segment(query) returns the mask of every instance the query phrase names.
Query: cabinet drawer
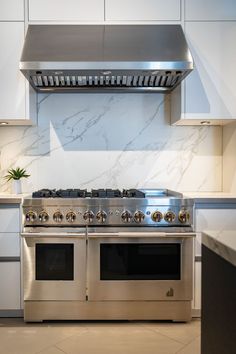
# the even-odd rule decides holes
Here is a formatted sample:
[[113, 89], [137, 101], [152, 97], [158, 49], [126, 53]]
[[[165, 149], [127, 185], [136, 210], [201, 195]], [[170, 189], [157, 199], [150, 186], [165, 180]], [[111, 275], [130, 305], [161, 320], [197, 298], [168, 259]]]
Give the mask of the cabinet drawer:
[[24, 21], [24, 0], [0, 0], [0, 21]]
[[20, 262], [0, 262], [0, 282], [1, 286], [0, 297], [0, 310], [7, 310], [20, 309]]
[[235, 0], [185, 0], [185, 20], [236, 20], [236, 11]]
[[8, 206], [10, 207], [3, 206], [5, 207], [0, 206], [0, 233], [17, 233], [20, 231], [19, 208], [13, 207]]
[[197, 209], [196, 212], [196, 224], [195, 228], [196, 232], [201, 232], [208, 229], [209, 230], [225, 230], [236, 229], [236, 209]]
[[17, 233], [0, 233], [0, 257], [15, 257], [20, 256], [20, 235]]
[[176, 20], [176, 21], [180, 20], [180, 0], [122, 0], [105, 0], [105, 19], [110, 21], [114, 20], [115, 21], [137, 21], [141, 20], [141, 21]]
[[60, 22], [67, 21], [104, 21], [104, 0], [59, 0], [29, 0], [29, 21], [56, 21]]

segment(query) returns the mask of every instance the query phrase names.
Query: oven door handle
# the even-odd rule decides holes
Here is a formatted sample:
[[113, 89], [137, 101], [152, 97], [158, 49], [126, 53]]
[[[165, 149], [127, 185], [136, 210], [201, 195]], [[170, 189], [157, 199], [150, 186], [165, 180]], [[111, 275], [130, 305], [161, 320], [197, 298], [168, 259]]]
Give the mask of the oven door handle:
[[86, 233], [64, 233], [59, 232], [57, 233], [23, 233], [25, 232], [21, 233], [21, 236], [27, 238], [36, 238], [34, 237], [41, 238], [49, 238], [53, 237], [60, 238], [86, 238]]
[[158, 232], [150, 232], [146, 231], [148, 232], [128, 232], [108, 233], [90, 233], [88, 234], [88, 238], [93, 238], [108, 237], [112, 237], [125, 238], [129, 237], [140, 238], [148, 238], [152, 237], [155, 238], [160, 237], [173, 238], [181, 238], [194, 237], [197, 235], [193, 232], [183, 233], [172, 232], [174, 233]]

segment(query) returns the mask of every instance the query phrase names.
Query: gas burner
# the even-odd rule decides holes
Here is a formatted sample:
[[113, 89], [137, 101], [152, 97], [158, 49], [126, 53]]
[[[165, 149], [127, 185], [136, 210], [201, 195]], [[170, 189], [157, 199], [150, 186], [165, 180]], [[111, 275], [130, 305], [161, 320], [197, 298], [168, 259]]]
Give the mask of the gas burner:
[[133, 189], [126, 190], [124, 189], [122, 193], [119, 189], [92, 189], [91, 192], [88, 192], [87, 189], [58, 189], [60, 190], [52, 189], [53, 190], [47, 189], [42, 189], [40, 190], [32, 193], [32, 197], [35, 198], [145, 198], [145, 193], [139, 190]]
[[126, 190], [124, 188], [123, 193], [123, 197], [130, 198], [145, 198], [145, 193], [144, 193], [141, 191], [136, 189], [132, 189]]
[[86, 189], [82, 190], [78, 189], [67, 189], [65, 190], [61, 189], [57, 190], [53, 189], [52, 190], [48, 189], [42, 189], [38, 191], [32, 193], [32, 197], [35, 198], [86, 198], [88, 195], [88, 193]]
[[91, 197], [94, 198], [106, 198], [106, 190], [104, 189], [92, 189], [91, 193]]
[[91, 197], [94, 198], [122, 198], [123, 196], [121, 191], [117, 189], [116, 190], [110, 189], [100, 189], [96, 190], [92, 189], [91, 193]]
[[78, 189], [67, 189], [65, 190], [60, 190], [56, 191], [56, 197], [65, 198], [86, 198], [87, 196], [87, 191], [86, 189], [82, 190]]

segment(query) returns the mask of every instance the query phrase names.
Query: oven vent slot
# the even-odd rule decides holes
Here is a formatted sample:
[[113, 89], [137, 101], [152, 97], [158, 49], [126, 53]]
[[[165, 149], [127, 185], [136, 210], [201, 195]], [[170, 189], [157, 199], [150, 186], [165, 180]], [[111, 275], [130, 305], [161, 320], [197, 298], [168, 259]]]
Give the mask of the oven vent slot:
[[34, 75], [30, 76], [31, 84], [39, 91], [43, 91], [43, 89], [48, 89], [53, 88], [53, 90], [66, 90], [67, 88], [78, 89], [78, 91], [85, 89], [96, 88], [122, 89], [128, 88], [137, 89], [153, 88], [155, 91], [155, 88], [171, 89], [178, 83], [182, 80], [184, 73], [180, 72], [173, 73], [165, 72], [163, 74], [157, 75], [96, 75], [92, 76], [84, 75]]

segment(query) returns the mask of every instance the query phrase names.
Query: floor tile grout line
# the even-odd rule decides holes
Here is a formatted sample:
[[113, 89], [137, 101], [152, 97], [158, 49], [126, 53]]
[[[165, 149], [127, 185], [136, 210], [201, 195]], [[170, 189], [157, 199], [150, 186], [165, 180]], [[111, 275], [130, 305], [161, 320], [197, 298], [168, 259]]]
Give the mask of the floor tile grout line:
[[157, 330], [149, 328], [145, 326], [143, 327], [146, 328], [147, 328], [153, 333], [162, 335], [164, 337], [174, 341], [175, 342], [179, 344], [186, 345], [186, 343], [184, 343], [168, 336], [167, 335], [162, 333]]
[[[62, 339], [47, 347], [46, 347], [39, 352], [34, 353], [36, 354], [40, 354], [41, 353], [48, 348], [49, 348], [53, 346], [60, 350], [64, 353], [67, 354], [67, 353], [63, 351], [63, 350], [58, 347], [57, 348], [57, 344], [59, 344], [65, 340], [66, 340], [74, 336], [75, 334], [75, 333], [73, 334], [68, 336]], [[87, 327], [85, 332], [82, 333], [86, 333], [87, 331]]]
[[62, 352], [62, 353], [67, 354], [67, 352], [66, 352], [60, 348], [59, 347], [58, 348], [56, 344], [55, 346], [56, 348]]
[[182, 348], [181, 348], [176, 352], [173, 354], [178, 354], [179, 353], [185, 348], [192, 343], [197, 339], [202, 336], [199, 335], [198, 336], [187, 344]]
[[[68, 336], [63, 339], [60, 340], [55, 343], [54, 346], [56, 346], [64, 341], [73, 337], [77, 335], [78, 335], [78, 333], [74, 333], [74, 334]], [[88, 331], [87, 327], [85, 332], [84, 330], [81, 334], [87, 333]]]
[[177, 342], [181, 344], [187, 345], [192, 342], [192, 341], [198, 337], [199, 337], [199, 334], [194, 335], [194, 339], [193, 337], [188, 343], [183, 343], [183, 342], [168, 336], [169, 335], [164, 334], [160, 331], [157, 329], [158, 330], [150, 328], [148, 325], [144, 324], [143, 327], [151, 329], [151, 330], [157, 332], [155, 333], [159, 333], [166, 337], [176, 341]]
[[[192, 339], [190, 339], [188, 343], [180, 341], [180, 340], [170, 337], [166, 334], [162, 333], [162, 331], [158, 329], [151, 329], [155, 331], [156, 331], [156, 332], [161, 334], [182, 344], [187, 345], [192, 342], [192, 341], [198, 337], [199, 337], [199, 334], [197, 333], [193, 335]], [[144, 324], [145, 327], [148, 327], [149, 325]]]
[[63, 351], [63, 350], [59, 348], [55, 345], [52, 345], [48, 346], [42, 350], [39, 351], [41, 352], [36, 352], [33, 354], [39, 354], [44, 352], [44, 351], [54, 347], [55, 348], [61, 351], [62, 353], [67, 354], [67, 353]]

